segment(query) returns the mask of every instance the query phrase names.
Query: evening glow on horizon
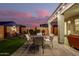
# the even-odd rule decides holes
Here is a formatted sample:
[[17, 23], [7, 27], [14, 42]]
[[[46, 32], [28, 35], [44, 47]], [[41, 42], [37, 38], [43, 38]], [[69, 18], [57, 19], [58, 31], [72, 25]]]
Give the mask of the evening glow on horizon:
[[54, 3], [20, 3], [14, 4], [16, 3], [12, 4], [14, 3], [7, 4], [5, 3], [3, 4], [4, 3], [0, 4], [0, 21], [14, 21], [18, 24], [24, 24], [22, 25], [30, 24], [32, 26], [39, 26], [39, 24], [42, 24], [47, 23], [48, 18], [54, 11], [58, 6], [60, 4]]

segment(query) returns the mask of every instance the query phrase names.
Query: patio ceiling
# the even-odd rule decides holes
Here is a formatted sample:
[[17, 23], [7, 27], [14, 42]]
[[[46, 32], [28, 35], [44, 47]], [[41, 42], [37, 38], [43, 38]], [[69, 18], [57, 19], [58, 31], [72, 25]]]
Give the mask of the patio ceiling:
[[79, 15], [79, 4], [76, 4], [74, 5], [65, 12], [64, 13], [65, 18], [68, 19], [66, 18], [71, 17], [75, 15]]

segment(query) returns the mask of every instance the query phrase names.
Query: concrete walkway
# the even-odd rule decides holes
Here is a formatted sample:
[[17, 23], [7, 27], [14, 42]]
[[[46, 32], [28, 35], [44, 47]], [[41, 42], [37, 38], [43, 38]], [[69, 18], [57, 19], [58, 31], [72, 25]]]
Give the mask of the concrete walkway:
[[50, 48], [45, 48], [44, 51], [44, 55], [43, 52], [42, 54], [43, 50], [40, 46], [39, 52], [38, 50], [36, 53], [28, 53], [29, 51], [28, 52], [30, 45], [31, 47], [31, 43], [27, 48], [26, 46], [26, 49], [24, 45], [18, 49], [15, 53], [12, 54], [12, 56], [79, 56], [79, 51], [72, 48], [68, 46], [63, 44], [59, 44], [58, 41], [58, 37], [56, 35], [53, 39], [53, 48], [48, 47]]

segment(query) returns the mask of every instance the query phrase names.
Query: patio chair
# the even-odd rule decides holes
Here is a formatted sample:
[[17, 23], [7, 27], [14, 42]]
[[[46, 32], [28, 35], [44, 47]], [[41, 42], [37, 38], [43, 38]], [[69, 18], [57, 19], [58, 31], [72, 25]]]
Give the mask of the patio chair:
[[[44, 49], [43, 44], [44, 44], [44, 40], [43, 36], [34, 36], [33, 39], [33, 44], [39, 47], [39, 48], [42, 47], [43, 51], [42, 49], [43, 52], [44, 54], [44, 50], [43, 47]], [[36, 48], [37, 48], [37, 47], [36, 46]]]
[[43, 43], [43, 39], [44, 40], [42, 36], [37, 36], [33, 38], [33, 41], [35, 45], [40, 45], [40, 47]]
[[45, 36], [44, 39], [44, 48], [49, 48], [47, 47], [53, 48], [53, 42], [52, 44], [53, 38], [49, 36]]
[[25, 34], [25, 38], [28, 44], [30, 44], [31, 40], [32, 41], [30, 36], [27, 34]]

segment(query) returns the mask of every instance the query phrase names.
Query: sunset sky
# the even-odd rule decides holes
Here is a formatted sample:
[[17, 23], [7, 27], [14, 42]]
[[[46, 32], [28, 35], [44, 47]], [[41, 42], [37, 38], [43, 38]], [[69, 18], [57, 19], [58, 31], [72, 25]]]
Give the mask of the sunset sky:
[[0, 21], [14, 21], [18, 24], [28, 25], [26, 24], [28, 24], [32, 26], [39, 26], [39, 24], [47, 23], [48, 18], [53, 12], [57, 7], [59, 4], [55, 3], [21, 3], [17, 4], [19, 3], [13, 4], [15, 3], [11, 3], [7, 4], [9, 3], [5, 4], [6, 3], [2, 4], [4, 3], [0, 4]]

